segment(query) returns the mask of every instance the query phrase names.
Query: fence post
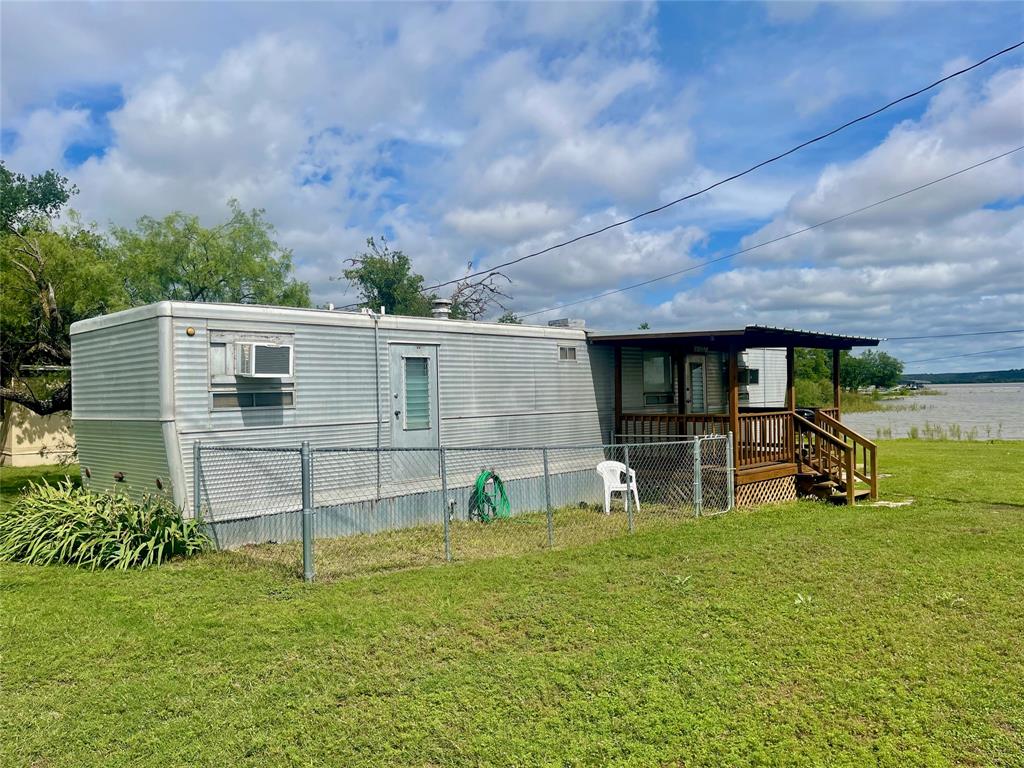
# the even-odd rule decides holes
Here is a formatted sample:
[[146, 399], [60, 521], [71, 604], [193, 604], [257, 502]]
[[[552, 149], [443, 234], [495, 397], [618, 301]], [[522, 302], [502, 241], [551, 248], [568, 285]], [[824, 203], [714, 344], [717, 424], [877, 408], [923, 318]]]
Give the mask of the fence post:
[[694, 497], [694, 509], [695, 517], [700, 517], [702, 513], [702, 468], [701, 445], [701, 440], [698, 436], [693, 442]]
[[727, 487], [728, 498], [727, 503], [727, 511], [734, 509], [735, 505], [735, 489], [734, 484], [735, 478], [734, 471], [733, 434], [730, 430], [728, 434], [726, 448], [726, 465]]
[[305, 582], [312, 582], [315, 576], [313, 555], [314, 521], [313, 494], [313, 477], [312, 458], [309, 441], [303, 441], [301, 445], [302, 516], [303, 562], [303, 573]]
[[448, 504], [448, 489], [446, 465], [446, 448], [442, 447], [439, 450], [439, 458], [442, 488], [443, 533], [444, 539], [444, 553], [446, 562], [451, 562], [450, 517], [450, 512]]
[[201, 509], [201, 440], [196, 440], [193, 445], [193, 517], [197, 522], [201, 522], [202, 518]]
[[624, 457], [624, 464], [626, 468], [625, 478], [626, 482], [625, 503], [625, 507], [627, 518], [628, 531], [631, 535], [634, 531], [633, 512], [631, 502], [632, 484], [629, 457], [629, 443], [623, 445]]
[[549, 459], [548, 449], [546, 446], [542, 449], [543, 459], [544, 483], [546, 510], [548, 544], [549, 548], [553, 548], [554, 544], [553, 510], [552, 510], [550, 486]]

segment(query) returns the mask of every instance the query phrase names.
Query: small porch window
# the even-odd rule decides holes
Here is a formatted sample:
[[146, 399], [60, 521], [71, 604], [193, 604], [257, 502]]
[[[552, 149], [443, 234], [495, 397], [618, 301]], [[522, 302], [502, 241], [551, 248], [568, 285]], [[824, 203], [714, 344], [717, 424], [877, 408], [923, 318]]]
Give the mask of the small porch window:
[[643, 373], [644, 403], [648, 406], [653, 405], [670, 404], [674, 402], [674, 385], [672, 358], [670, 353], [658, 350], [643, 350]]

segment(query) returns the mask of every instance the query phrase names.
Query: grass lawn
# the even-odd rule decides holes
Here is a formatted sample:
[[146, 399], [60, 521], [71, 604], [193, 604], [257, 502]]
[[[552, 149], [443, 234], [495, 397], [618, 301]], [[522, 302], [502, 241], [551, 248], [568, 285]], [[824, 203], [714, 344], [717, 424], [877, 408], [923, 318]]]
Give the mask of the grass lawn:
[[841, 508], [802, 502], [686, 522], [578, 548], [306, 585], [249, 557], [222, 552], [144, 572], [126, 574], [0, 564], [0, 766], [444, 765], [1024, 765], [1024, 444], [893, 441], [881, 446], [882, 498], [915, 500], [908, 506]]

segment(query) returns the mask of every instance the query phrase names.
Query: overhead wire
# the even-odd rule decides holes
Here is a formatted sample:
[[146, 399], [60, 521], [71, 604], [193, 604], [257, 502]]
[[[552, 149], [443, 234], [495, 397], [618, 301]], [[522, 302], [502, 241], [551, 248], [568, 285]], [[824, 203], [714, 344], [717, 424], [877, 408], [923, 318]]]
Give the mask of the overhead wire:
[[1005, 347], [966, 353], [915, 360], [903, 361], [907, 365], [944, 360], [966, 357], [979, 356], [1017, 350], [1024, 350], [1024, 345], [1019, 346]]
[[1024, 329], [1009, 329], [1005, 330], [997, 330], [968, 332], [945, 334], [940, 334], [913, 336], [891, 337], [885, 337], [883, 341], [925, 340], [930, 339], [956, 338], [957, 337], [974, 336], [1008, 334], [1017, 333], [1024, 333]]
[[701, 269], [706, 267], [767, 246], [850, 217], [917, 192], [995, 161], [1024, 149], [1024, 144], [1013, 149], [899, 193], [875, 202], [757, 244], [678, 270], [625, 286], [613, 289], [594, 295], [555, 306], [517, 315], [524, 318], [562, 309], [649, 285], [657, 282]]
[[665, 210], [682, 202], [696, 197], [786, 157], [806, 147], [828, 138], [856, 124], [869, 119], [899, 104], [935, 88], [942, 84], [973, 70], [1024, 45], [1024, 41], [1020, 41], [914, 91], [891, 101], [871, 111], [850, 120], [824, 133], [804, 141], [785, 151], [781, 152], [746, 169], [719, 180], [703, 188], [674, 199], [656, 207], [541, 249], [487, 268], [476, 271], [460, 277], [424, 287], [420, 292], [425, 292], [491, 273], [595, 236]]

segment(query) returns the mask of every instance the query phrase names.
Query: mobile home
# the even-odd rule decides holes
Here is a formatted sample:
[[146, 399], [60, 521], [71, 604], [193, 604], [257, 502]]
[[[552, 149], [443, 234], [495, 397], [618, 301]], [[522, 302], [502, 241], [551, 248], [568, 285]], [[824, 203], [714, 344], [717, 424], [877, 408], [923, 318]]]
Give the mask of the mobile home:
[[[303, 440], [324, 447], [409, 448], [496, 446], [600, 445], [616, 436], [735, 434], [738, 465], [744, 456], [760, 459], [750, 465], [784, 464], [785, 478], [796, 476], [792, 429], [781, 448], [774, 430], [783, 417], [744, 424], [740, 419], [754, 413], [793, 414], [792, 346], [828, 346], [836, 350], [875, 340], [750, 327], [733, 331], [615, 334], [589, 332], [573, 323], [539, 326], [449, 320], [443, 307], [431, 318], [245, 305], [163, 302], [74, 323], [72, 330], [73, 423], [85, 482], [95, 486], [119, 486], [138, 494], [163, 489], [185, 510], [194, 510], [193, 446], [294, 447]], [[407, 483], [437, 473], [428, 463], [407, 458], [375, 466], [376, 483]]]

